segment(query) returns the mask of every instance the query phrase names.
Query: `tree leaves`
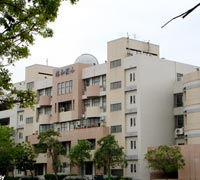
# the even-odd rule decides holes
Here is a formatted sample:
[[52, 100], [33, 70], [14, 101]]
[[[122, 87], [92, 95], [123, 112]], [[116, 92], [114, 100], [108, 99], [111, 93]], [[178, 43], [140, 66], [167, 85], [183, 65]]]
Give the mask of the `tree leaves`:
[[[0, 111], [8, 108], [12, 108], [14, 104], [18, 103], [23, 107], [33, 107], [35, 100], [36, 95], [29, 90], [23, 91], [18, 91], [13, 88], [9, 71], [6, 69], [8, 65], [14, 65], [15, 62], [21, 59], [26, 58], [30, 55], [29, 49], [30, 45], [34, 45], [35, 37], [39, 35], [44, 38], [53, 37], [53, 30], [48, 27], [48, 23], [55, 21], [59, 8], [61, 4], [62, 0], [0, 0]], [[75, 4], [78, 0], [70, 0], [71, 4]]]
[[81, 171], [81, 174], [83, 178], [83, 172], [84, 162], [87, 160], [91, 158], [90, 149], [91, 151], [91, 143], [87, 140], [80, 140], [79, 139], [78, 144], [77, 144], [73, 147], [71, 148], [69, 153], [70, 163], [73, 165], [77, 165]]
[[159, 146], [158, 148], [152, 149], [148, 151], [145, 155], [145, 159], [149, 162], [149, 167], [156, 170], [159, 170], [163, 171], [167, 176], [167, 173], [171, 172], [175, 172], [179, 169], [181, 169], [183, 168], [185, 164], [184, 159], [180, 151], [180, 148], [176, 146]]
[[106, 167], [108, 171], [109, 175], [110, 173], [110, 169], [111, 167], [122, 166], [122, 167], [127, 165], [127, 163], [125, 159], [125, 155], [123, 151], [123, 147], [120, 147], [115, 139], [113, 135], [110, 134], [102, 138], [98, 141], [98, 145], [100, 146], [99, 150], [98, 148], [94, 155], [94, 160], [97, 166], [97, 168]]

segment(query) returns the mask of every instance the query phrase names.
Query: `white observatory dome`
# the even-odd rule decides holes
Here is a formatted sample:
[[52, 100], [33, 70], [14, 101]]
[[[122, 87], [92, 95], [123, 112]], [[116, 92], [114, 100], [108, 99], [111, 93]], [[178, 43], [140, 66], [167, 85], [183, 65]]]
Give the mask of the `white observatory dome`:
[[85, 64], [89, 64], [94, 65], [99, 64], [98, 61], [95, 56], [94, 56], [90, 54], [83, 54], [79, 56], [75, 61], [75, 63]]

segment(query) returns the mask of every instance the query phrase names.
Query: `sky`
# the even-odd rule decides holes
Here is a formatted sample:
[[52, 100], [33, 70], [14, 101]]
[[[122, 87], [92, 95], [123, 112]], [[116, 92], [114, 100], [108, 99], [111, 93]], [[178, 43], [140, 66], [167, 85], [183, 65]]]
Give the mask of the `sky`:
[[13, 83], [25, 80], [25, 67], [35, 64], [40, 64], [58, 67], [60, 67], [74, 63], [77, 57], [85, 53], [89, 53], [93, 55], [98, 59], [99, 63], [104, 63], [107, 58], [107, 42], [116, 39], [129, 36], [130, 38], [152, 43], [160, 46], [160, 57], [170, 60], [198, 66], [200, 65], [199, 57], [200, 49], [200, 7], [194, 11], [184, 19], [180, 18], [176, 19], [163, 28], [160, 27], [172, 18], [186, 11], [196, 5], [200, 1], [196, 0], [80, 0], [76, 5], [72, 5], [67, 1], [63, 2], [59, 10], [58, 16], [55, 22], [48, 25], [54, 30], [54, 37], [45, 39], [37, 37], [34, 45], [30, 47], [30, 51], [31, 55], [26, 59], [21, 60], [15, 64], [15, 66], [10, 68], [12, 75]]

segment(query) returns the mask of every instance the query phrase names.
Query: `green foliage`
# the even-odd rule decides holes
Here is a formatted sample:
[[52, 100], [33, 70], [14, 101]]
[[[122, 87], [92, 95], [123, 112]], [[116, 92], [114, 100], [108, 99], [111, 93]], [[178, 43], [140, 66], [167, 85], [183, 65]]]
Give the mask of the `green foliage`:
[[149, 162], [149, 166], [151, 169], [163, 171], [166, 177], [167, 177], [167, 174], [171, 172], [175, 172], [179, 169], [181, 169], [185, 166], [185, 162], [183, 157], [178, 146], [159, 146], [158, 148], [149, 150], [145, 155], [145, 159]]
[[15, 160], [15, 164], [16, 168], [17, 169], [21, 171], [25, 171], [29, 170], [33, 176], [32, 170], [34, 170], [35, 158], [36, 156], [33, 150], [33, 148], [30, 144], [24, 143], [21, 144], [18, 144], [15, 149], [14, 156]]
[[[45, 174], [45, 176], [44, 176], [46, 180], [56, 180], [56, 176], [53, 174]], [[58, 180], [62, 180], [68, 175], [63, 174], [62, 175], [58, 175]]]
[[[16, 90], [13, 86], [11, 82], [11, 77], [9, 72], [6, 66], [13, 65], [17, 61], [23, 58], [27, 58], [29, 55], [29, 46], [34, 44], [35, 38], [38, 35], [44, 38], [51, 37], [53, 36], [53, 30], [48, 27], [48, 23], [55, 21], [57, 16], [58, 10], [61, 4], [62, 0], [0, 0], [0, 14], [1, 12], [0, 21], [0, 111], [7, 109], [12, 108], [14, 104], [20, 104], [21, 107], [31, 107], [35, 104], [35, 100], [36, 94], [29, 90], [21, 91], [23, 90]], [[75, 4], [78, 0], [70, 0], [71, 4]]]
[[10, 128], [6, 126], [1, 126], [0, 124], [0, 174], [7, 175], [9, 168], [12, 168], [13, 166], [13, 158], [14, 160], [13, 154], [15, 147], [14, 141], [13, 140], [13, 136], [15, 132], [14, 132], [13, 128]]
[[125, 155], [123, 151], [123, 147], [120, 147], [115, 139], [116, 138], [112, 135], [110, 134], [102, 138], [98, 141], [99, 149], [98, 148], [94, 155], [94, 160], [98, 168], [106, 167], [107, 171], [108, 171], [108, 175], [110, 175], [110, 169], [111, 167], [122, 166], [127, 166], [127, 161], [126, 163]]
[[[7, 63], [13, 63], [17, 60], [28, 57], [29, 53], [29, 46], [33, 44], [35, 40], [35, 35], [39, 35], [45, 38], [53, 36], [53, 30], [47, 27], [49, 22], [54, 22], [57, 16], [58, 10], [61, 4], [62, 0], [17, 0], [19, 1], [13, 0], [1, 0], [0, 5], [0, 10], [1, 14], [0, 21], [0, 58], [7, 61]], [[74, 4], [78, 1], [76, 0], [70, 0], [71, 3]]]
[[66, 153], [65, 152], [63, 145], [59, 142], [58, 138], [60, 135], [60, 133], [52, 130], [48, 130], [48, 131], [40, 133], [38, 137], [39, 140], [38, 147], [41, 148], [42, 153], [45, 149], [47, 153], [47, 154], [52, 160], [52, 164], [53, 170], [57, 179], [58, 166], [59, 168], [60, 164], [59, 155]]
[[81, 174], [83, 178], [83, 172], [84, 162], [87, 160], [91, 158], [90, 149], [91, 151], [91, 143], [87, 140], [80, 140], [79, 139], [78, 144], [77, 144], [73, 147], [70, 149], [69, 155], [70, 161], [72, 165], [75, 165], [79, 167], [79, 170], [81, 170]]
[[14, 88], [12, 83], [11, 82], [11, 77], [9, 72], [8, 69], [3, 68], [5, 67], [0, 66], [0, 111], [3, 110], [7, 109], [12, 108], [14, 104], [20, 104], [21, 107], [29, 107], [27, 106], [33, 107], [33, 106], [35, 103], [36, 94], [32, 91], [30, 89], [26, 90], [18, 90], [15, 88]]

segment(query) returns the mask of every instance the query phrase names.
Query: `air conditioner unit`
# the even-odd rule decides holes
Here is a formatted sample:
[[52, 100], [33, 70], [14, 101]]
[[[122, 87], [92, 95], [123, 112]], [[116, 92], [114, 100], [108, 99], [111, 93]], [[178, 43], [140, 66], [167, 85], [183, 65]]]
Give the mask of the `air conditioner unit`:
[[82, 114], [82, 118], [85, 118], [85, 114]]
[[177, 136], [185, 134], [184, 133], [184, 129], [182, 128], [176, 128], [175, 131], [175, 135]]
[[76, 121], [76, 127], [80, 127], [80, 123], [81, 125], [80, 121]]
[[102, 121], [106, 120], [105, 119], [105, 116], [101, 116], [100, 119]]

